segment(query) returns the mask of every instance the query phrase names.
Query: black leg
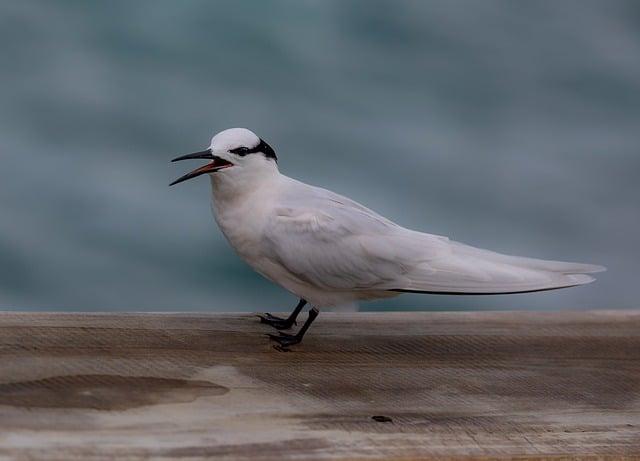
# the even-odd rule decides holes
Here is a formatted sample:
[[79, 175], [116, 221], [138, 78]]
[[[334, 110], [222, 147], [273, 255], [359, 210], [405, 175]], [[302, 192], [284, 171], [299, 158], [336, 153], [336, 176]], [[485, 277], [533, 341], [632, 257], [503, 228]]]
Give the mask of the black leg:
[[301, 342], [306, 332], [317, 316], [318, 316], [319, 312], [314, 306], [309, 312], [308, 318], [300, 330], [294, 335], [292, 335], [281, 332], [277, 335], [273, 334], [268, 335], [271, 339], [279, 343], [279, 346], [276, 346], [276, 348], [282, 351], [286, 351], [289, 346], [297, 344]]
[[295, 323], [298, 316], [308, 301], [301, 299], [294, 310], [287, 319], [283, 319], [272, 315], [268, 313], [259, 316], [261, 323], [266, 323], [274, 327], [279, 330], [291, 328]]

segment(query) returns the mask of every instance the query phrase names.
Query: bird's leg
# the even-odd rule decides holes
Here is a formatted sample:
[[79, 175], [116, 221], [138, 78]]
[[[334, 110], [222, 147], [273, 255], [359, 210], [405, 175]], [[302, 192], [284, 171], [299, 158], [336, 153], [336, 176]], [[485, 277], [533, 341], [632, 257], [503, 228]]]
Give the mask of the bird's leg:
[[307, 302], [306, 300], [300, 299], [299, 303], [291, 314], [288, 318], [284, 319], [274, 316], [269, 313], [265, 313], [264, 315], [259, 315], [261, 323], [265, 323], [270, 325], [274, 327], [279, 330], [288, 329], [292, 327], [295, 323], [298, 316]]
[[314, 306], [309, 312], [308, 318], [300, 330], [294, 335], [292, 335], [281, 332], [277, 335], [273, 334], [268, 335], [271, 339], [279, 343], [278, 350], [286, 350], [285, 348], [289, 346], [297, 344], [301, 342], [306, 332], [317, 316], [318, 316], [319, 312]]

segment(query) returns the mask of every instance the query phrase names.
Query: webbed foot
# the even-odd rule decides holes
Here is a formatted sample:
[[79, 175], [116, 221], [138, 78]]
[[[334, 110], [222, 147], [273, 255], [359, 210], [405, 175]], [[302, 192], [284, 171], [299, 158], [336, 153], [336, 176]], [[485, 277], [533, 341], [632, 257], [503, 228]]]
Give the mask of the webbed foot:
[[272, 340], [278, 342], [279, 346], [278, 350], [286, 350], [287, 347], [300, 343], [302, 338], [300, 335], [291, 335], [283, 332], [279, 332], [279, 334], [268, 334], [267, 336]]
[[296, 324], [295, 320], [288, 319], [284, 319], [276, 316], [274, 316], [269, 313], [265, 313], [264, 315], [258, 315], [258, 318], [260, 318], [260, 322], [267, 324], [279, 330], [289, 329]]

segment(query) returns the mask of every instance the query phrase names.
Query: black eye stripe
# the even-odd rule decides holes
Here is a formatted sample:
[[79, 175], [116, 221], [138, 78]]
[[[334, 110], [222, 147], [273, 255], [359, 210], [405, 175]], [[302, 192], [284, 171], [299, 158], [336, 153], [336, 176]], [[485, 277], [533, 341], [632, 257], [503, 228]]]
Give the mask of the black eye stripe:
[[246, 147], [242, 146], [239, 147], [234, 149], [229, 150], [231, 151], [229, 152], [242, 156], [248, 154], [250, 149]]
[[274, 151], [267, 143], [260, 139], [260, 143], [256, 146], [252, 148], [249, 148], [245, 146], [241, 146], [228, 151], [242, 157], [249, 154], [258, 153], [262, 153], [268, 158], [272, 158], [277, 161], [276, 155]]

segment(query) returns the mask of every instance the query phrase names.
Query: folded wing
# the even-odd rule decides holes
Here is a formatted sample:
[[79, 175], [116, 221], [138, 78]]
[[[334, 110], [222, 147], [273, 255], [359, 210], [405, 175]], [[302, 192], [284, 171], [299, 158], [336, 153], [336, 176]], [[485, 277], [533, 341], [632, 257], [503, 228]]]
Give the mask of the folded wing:
[[585, 284], [595, 280], [588, 274], [605, 269], [599, 266], [509, 256], [451, 241], [445, 237], [417, 232], [401, 227], [352, 200], [322, 189], [305, 186], [300, 188], [280, 202], [282, 206], [275, 210], [265, 230], [265, 238], [270, 241], [270, 258], [282, 265], [296, 278], [319, 288], [336, 291], [378, 290], [438, 293], [473, 294], [498, 294], [546, 290]]

